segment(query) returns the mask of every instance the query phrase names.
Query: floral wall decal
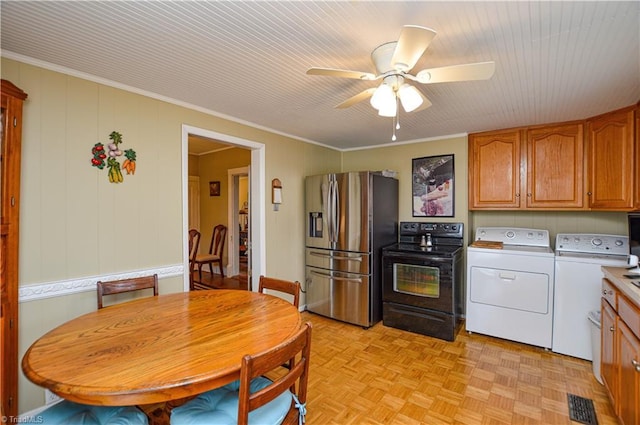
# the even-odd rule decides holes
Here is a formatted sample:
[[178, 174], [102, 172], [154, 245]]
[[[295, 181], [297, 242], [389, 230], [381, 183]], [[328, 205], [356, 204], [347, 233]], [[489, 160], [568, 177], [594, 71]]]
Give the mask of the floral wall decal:
[[[97, 142], [92, 149], [93, 158], [91, 160], [92, 166], [102, 170], [106, 165], [108, 169], [108, 174], [109, 182], [114, 183], [120, 183], [124, 180], [121, 168], [125, 170], [128, 176], [130, 174], [135, 175], [136, 163], [136, 152], [132, 149], [128, 149], [123, 152], [119, 146], [123, 142], [121, 133], [113, 130], [108, 137], [112, 142], [108, 144], [106, 151], [104, 146], [101, 142]], [[121, 167], [121, 165], [117, 158], [124, 154], [126, 158]]]

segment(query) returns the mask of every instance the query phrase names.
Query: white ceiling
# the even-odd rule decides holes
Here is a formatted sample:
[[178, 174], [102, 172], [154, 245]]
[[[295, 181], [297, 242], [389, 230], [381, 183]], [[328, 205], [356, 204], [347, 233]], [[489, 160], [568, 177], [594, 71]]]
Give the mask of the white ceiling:
[[314, 66], [375, 72], [369, 53], [380, 44], [397, 39], [403, 24], [421, 25], [434, 29], [438, 34], [414, 69], [493, 60], [497, 66], [492, 80], [418, 85], [433, 105], [424, 111], [401, 115], [397, 143], [486, 130], [586, 118], [640, 101], [640, 1], [615, 2], [529, 1], [492, 2], [262, 1], [255, 2], [155, 1], [61, 1], [1, 1], [1, 55], [82, 76], [88, 75], [187, 104], [219, 115], [305, 140], [344, 149], [391, 144], [392, 119], [379, 117], [366, 100], [348, 109], [333, 109], [336, 104], [380, 82], [305, 75], [307, 68]]

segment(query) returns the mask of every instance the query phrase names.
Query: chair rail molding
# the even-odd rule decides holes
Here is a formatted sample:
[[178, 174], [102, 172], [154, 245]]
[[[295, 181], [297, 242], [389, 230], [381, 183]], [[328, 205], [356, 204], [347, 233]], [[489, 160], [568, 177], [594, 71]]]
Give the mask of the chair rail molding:
[[184, 275], [184, 264], [177, 264], [175, 265], [152, 269], [148, 269], [105, 275], [87, 277], [51, 282], [20, 286], [19, 289], [19, 303], [34, 301], [42, 299], [69, 295], [82, 292], [95, 291], [97, 282], [101, 280], [116, 280], [125, 279], [157, 274], [159, 280], [171, 277], [180, 277]]

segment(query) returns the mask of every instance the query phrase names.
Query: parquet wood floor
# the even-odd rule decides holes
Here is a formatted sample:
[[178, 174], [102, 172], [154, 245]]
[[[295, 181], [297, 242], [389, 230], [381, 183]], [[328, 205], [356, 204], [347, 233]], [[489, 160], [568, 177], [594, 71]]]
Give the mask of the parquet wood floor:
[[386, 327], [381, 322], [367, 330], [305, 312], [302, 319], [313, 323], [311, 363], [307, 405], [307, 424], [497, 424], [578, 424], [569, 419], [566, 394], [571, 393], [594, 400], [599, 425], [614, 425], [618, 423], [603, 387], [593, 377], [590, 362], [561, 355], [539, 348], [476, 334], [469, 335], [461, 328], [454, 343]]

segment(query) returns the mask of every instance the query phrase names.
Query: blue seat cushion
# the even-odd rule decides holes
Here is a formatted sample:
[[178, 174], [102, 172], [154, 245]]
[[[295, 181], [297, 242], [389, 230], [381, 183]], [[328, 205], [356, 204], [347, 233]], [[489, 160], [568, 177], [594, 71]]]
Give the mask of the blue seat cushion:
[[134, 425], [148, 425], [148, 417], [140, 410], [133, 406], [119, 406], [115, 407], [107, 406], [97, 406], [80, 404], [64, 400], [33, 416], [37, 423], [51, 425], [125, 425], [129, 424]]
[[[233, 425], [237, 424], [239, 398], [239, 381], [234, 381], [226, 386], [200, 394], [199, 396], [181, 406], [174, 408], [171, 413], [171, 425]], [[292, 395], [290, 391], [286, 391], [267, 404], [249, 412], [248, 424], [271, 425], [280, 424], [286, 416], [292, 403]], [[271, 384], [270, 380], [264, 377], [258, 377], [251, 380], [250, 393], [253, 393]]]

